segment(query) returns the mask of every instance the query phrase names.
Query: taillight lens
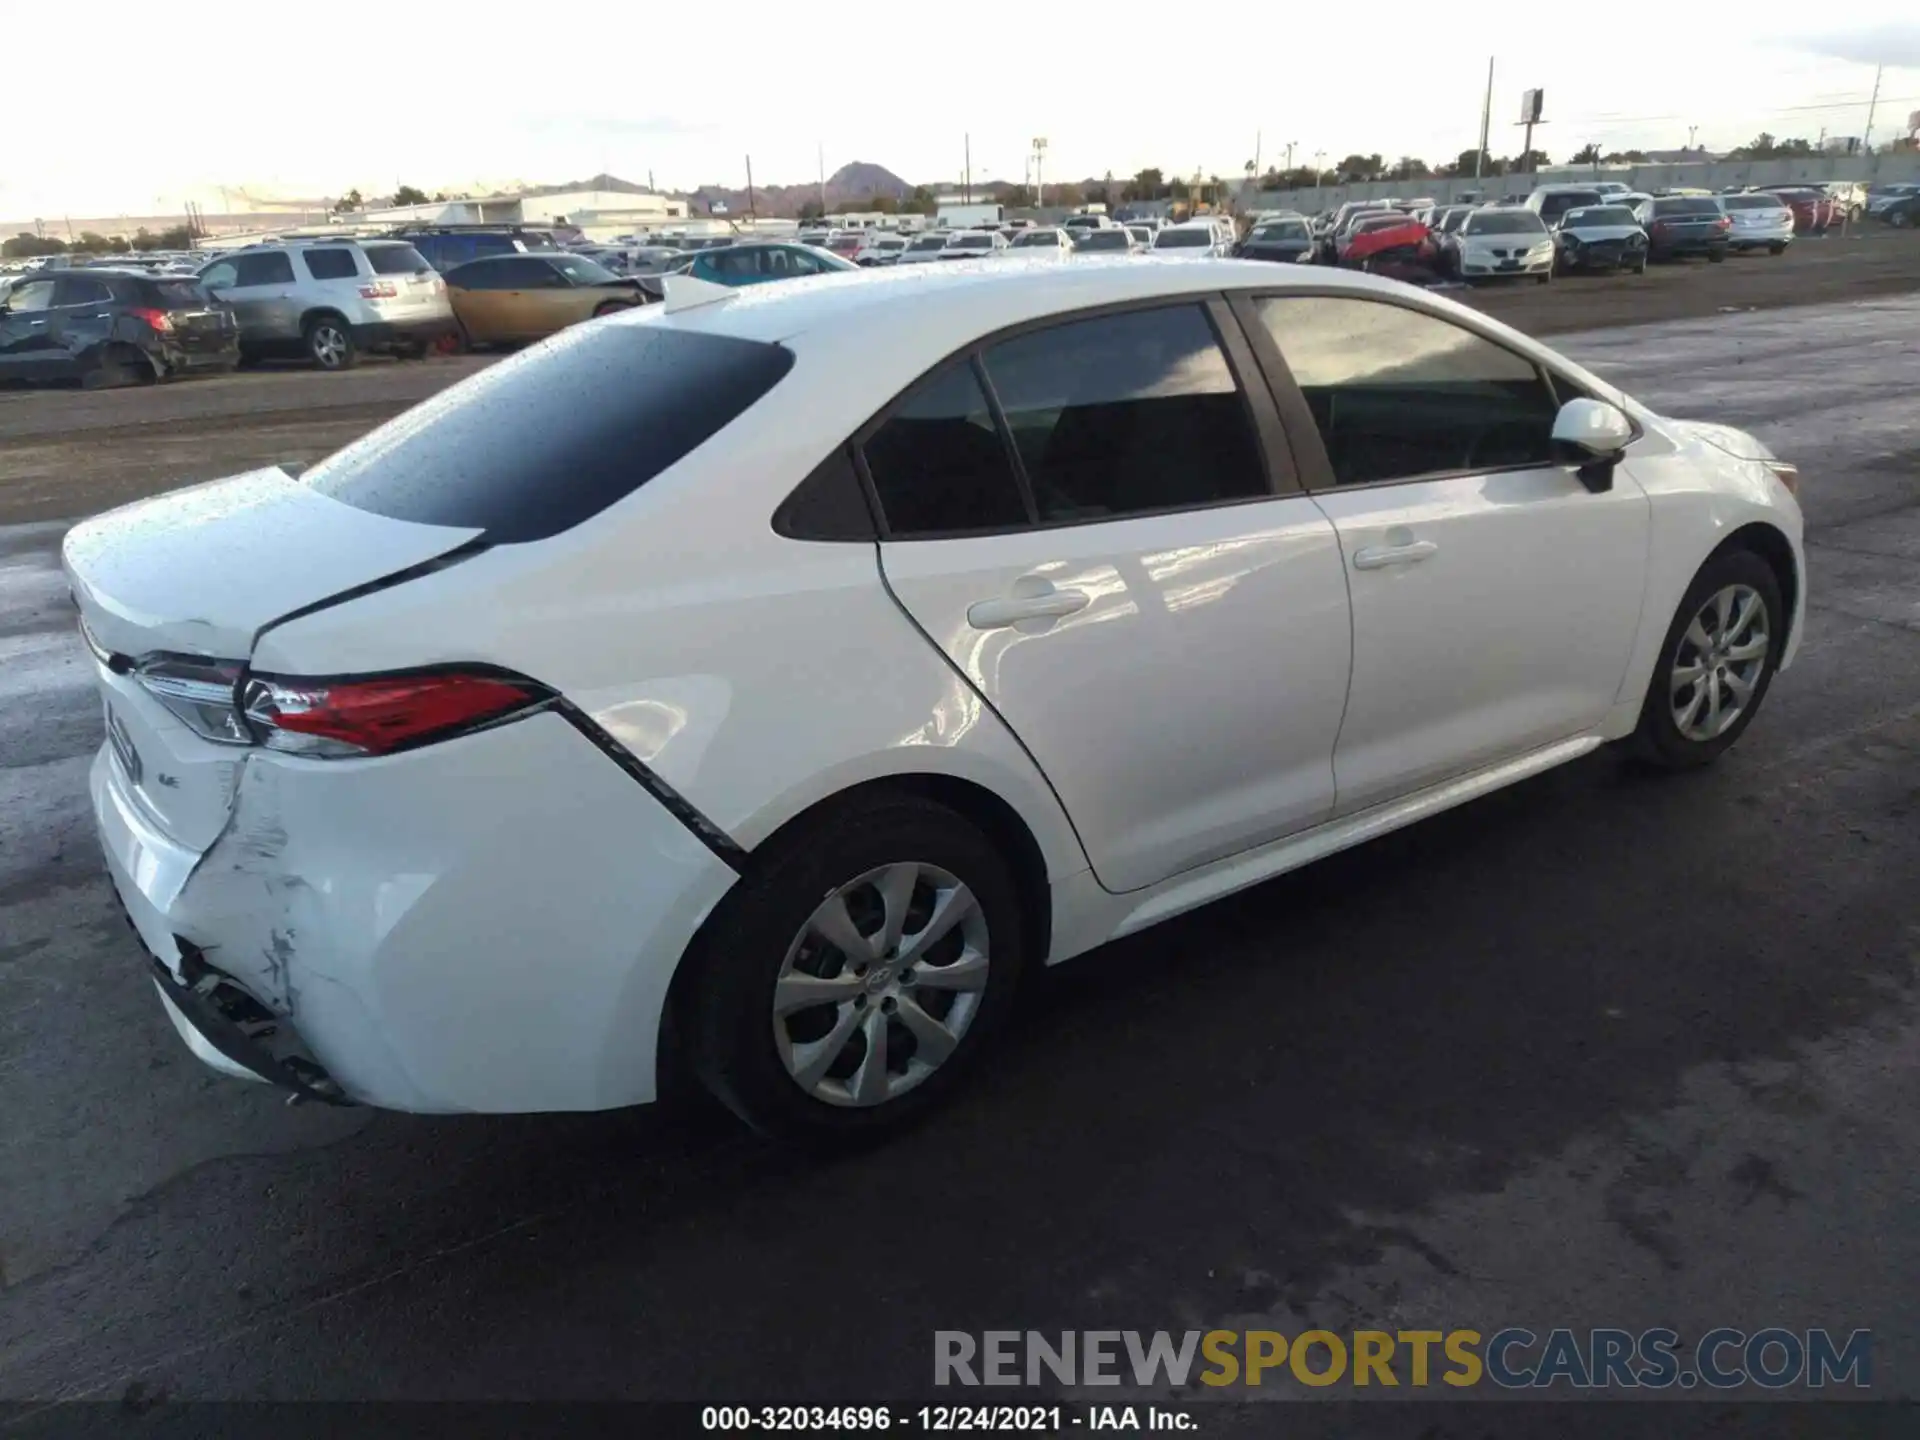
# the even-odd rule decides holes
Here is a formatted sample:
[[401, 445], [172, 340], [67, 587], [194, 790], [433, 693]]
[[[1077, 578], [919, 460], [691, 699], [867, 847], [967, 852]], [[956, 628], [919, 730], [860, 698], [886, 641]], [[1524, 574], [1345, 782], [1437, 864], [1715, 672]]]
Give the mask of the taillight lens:
[[1731, 218], [1723, 215], [1716, 220], [1715, 227], [1720, 230], [1730, 230], [1732, 223]]
[[359, 293], [362, 298], [370, 299], [395, 298], [398, 294], [397, 286], [390, 282], [377, 282], [359, 287]]
[[157, 332], [168, 333], [172, 331], [173, 327], [169, 314], [163, 310], [145, 307], [129, 307], [128, 313], [135, 318], [142, 320]]
[[554, 699], [550, 691], [530, 680], [493, 671], [451, 668], [333, 680], [254, 676], [244, 686], [245, 717], [262, 744], [270, 749], [318, 757], [377, 756], [447, 738], [519, 716]]
[[186, 657], [159, 656], [135, 664], [131, 673], [135, 682], [196, 734], [214, 743], [238, 745], [253, 744], [253, 737], [235, 709], [235, 690], [242, 668], [240, 662]]

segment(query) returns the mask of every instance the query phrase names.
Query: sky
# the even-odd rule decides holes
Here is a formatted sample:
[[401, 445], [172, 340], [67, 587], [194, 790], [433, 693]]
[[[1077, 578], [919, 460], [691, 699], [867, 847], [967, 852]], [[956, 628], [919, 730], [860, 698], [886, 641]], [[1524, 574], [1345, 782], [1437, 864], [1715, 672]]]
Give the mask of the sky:
[[[1547, 120], [1535, 143], [1557, 161], [1591, 140], [1608, 149], [1701, 145], [1729, 149], [1765, 129], [1778, 137], [1860, 134], [1877, 62], [1886, 65], [1874, 139], [1891, 140], [1920, 108], [1920, 5], [1914, 0], [1854, 0], [1828, 24], [1819, 7], [1636, 0], [1531, 6], [1512, 31], [1441, 20], [1453, 8], [1423, 0], [1299, 7], [1225, 0], [1182, 7], [1046, 5], [1017, 0], [854, 9], [744, 1], [719, 25], [689, 10], [684, 41], [640, 6], [424, 8], [409, 22], [392, 1], [336, 0], [322, 9], [264, 4], [181, 17], [155, 61], [188, 65], [192, 84], [115, 88], [111, 103], [91, 103], [60, 63], [10, 64], [0, 95], [0, 219], [164, 214], [231, 201], [389, 194], [400, 182], [432, 190], [568, 181], [605, 171], [668, 189], [744, 184], [749, 154], [756, 183], [802, 183], [853, 159], [879, 163], [917, 184], [960, 180], [969, 135], [974, 179], [1023, 180], [1032, 137], [1047, 137], [1046, 177], [1124, 176], [1142, 168], [1239, 176], [1258, 146], [1261, 168], [1358, 152], [1446, 161], [1476, 143], [1490, 50], [1495, 63], [1491, 150], [1518, 153], [1520, 91], [1544, 88]], [[93, 0], [88, 28], [136, 33], [156, 24], [151, 3]], [[0, 0], [0, 23], [27, 15], [31, 0]], [[246, 17], [237, 30], [211, 22], [219, 13]]]

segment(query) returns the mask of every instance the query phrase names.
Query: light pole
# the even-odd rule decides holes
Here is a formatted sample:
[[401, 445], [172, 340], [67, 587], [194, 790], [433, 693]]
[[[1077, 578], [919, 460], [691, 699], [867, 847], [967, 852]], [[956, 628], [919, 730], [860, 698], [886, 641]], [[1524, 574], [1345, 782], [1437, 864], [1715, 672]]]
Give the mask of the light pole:
[[1044, 208], [1044, 184], [1043, 171], [1044, 157], [1049, 141], [1044, 137], [1035, 137], [1032, 142], [1034, 157], [1034, 169], [1036, 200], [1036, 208]]
[[1285, 144], [1286, 154], [1286, 170], [1291, 173], [1293, 166], [1293, 155], [1297, 142], [1290, 141]]
[[1326, 151], [1322, 150], [1317, 150], [1314, 155], [1315, 168], [1314, 166], [1315, 182], [1314, 187], [1316, 212], [1322, 208], [1322, 188], [1324, 176], [1323, 162]]

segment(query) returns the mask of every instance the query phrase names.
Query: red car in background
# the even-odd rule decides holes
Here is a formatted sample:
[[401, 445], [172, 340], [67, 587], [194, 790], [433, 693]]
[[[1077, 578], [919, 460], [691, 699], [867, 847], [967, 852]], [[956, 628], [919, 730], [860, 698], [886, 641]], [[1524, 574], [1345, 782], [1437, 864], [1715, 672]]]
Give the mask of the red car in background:
[[1339, 248], [1338, 263], [1344, 267], [1377, 270], [1391, 264], [1431, 265], [1436, 255], [1429, 227], [1410, 214], [1389, 211], [1360, 219]]
[[1775, 187], [1766, 192], [1776, 195], [1793, 213], [1795, 234], [1822, 233], [1841, 218], [1840, 206], [1832, 197], [1820, 191], [1805, 187]]

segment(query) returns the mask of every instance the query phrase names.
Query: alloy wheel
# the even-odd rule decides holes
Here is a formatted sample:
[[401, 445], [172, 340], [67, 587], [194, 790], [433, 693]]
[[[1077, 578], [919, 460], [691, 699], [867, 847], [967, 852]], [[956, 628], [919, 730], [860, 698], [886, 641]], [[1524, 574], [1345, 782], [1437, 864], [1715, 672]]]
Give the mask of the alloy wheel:
[[1680, 636], [1670, 672], [1670, 704], [1675, 727], [1684, 738], [1697, 742], [1711, 741], [1726, 732], [1744, 713], [1764, 672], [1770, 650], [1769, 622], [1766, 602], [1756, 590], [1742, 583], [1724, 587], [1708, 598]]
[[989, 977], [990, 939], [984, 911], [967, 885], [937, 865], [907, 861], [877, 867], [834, 889], [821, 902], [791, 942], [775, 983], [772, 1004], [773, 1037], [780, 1059], [795, 1083], [816, 1100], [842, 1107], [877, 1107], [916, 1088], [953, 1055], [979, 1013]]
[[313, 329], [310, 343], [313, 356], [321, 368], [332, 369], [339, 367], [347, 351], [347, 341], [345, 336], [335, 325], [324, 323]]

